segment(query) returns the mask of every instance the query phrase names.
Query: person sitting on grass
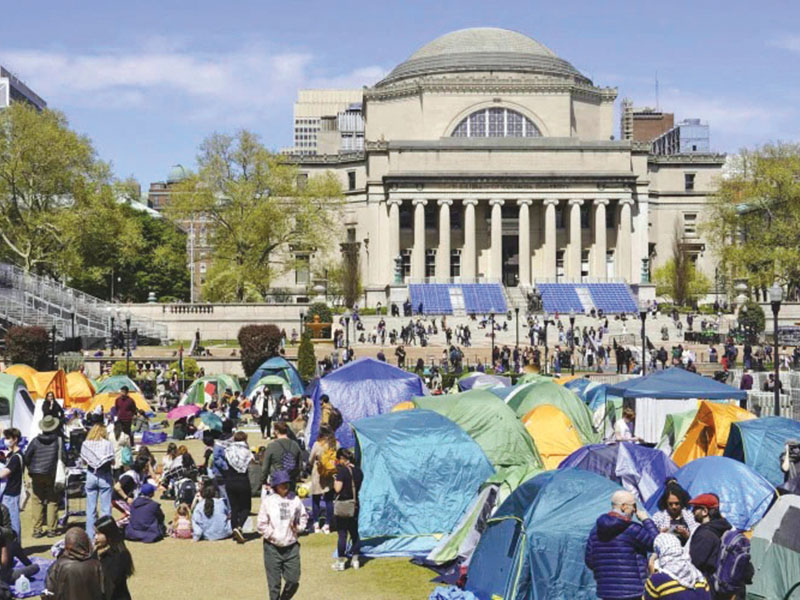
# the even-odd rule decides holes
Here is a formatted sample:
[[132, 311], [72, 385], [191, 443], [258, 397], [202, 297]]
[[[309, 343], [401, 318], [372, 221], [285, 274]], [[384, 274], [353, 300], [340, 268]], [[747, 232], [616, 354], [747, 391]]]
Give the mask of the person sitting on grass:
[[133, 502], [131, 506], [129, 521], [125, 530], [125, 536], [127, 540], [151, 543], [159, 541], [165, 536], [165, 518], [161, 507], [152, 497], [156, 490], [154, 484], [146, 483], [141, 488], [140, 493]]
[[176, 509], [176, 513], [168, 530], [170, 537], [178, 539], [192, 539], [192, 513], [189, 505], [185, 503], [181, 503]]
[[103, 516], [96, 522], [95, 547], [95, 557], [100, 561], [104, 575], [105, 596], [106, 600], [131, 600], [131, 595], [128, 588], [127, 581], [134, 573], [134, 566], [132, 557], [124, 542], [124, 537], [113, 518], [109, 516]]
[[230, 510], [224, 499], [217, 497], [217, 488], [213, 480], [204, 480], [200, 494], [202, 499], [195, 505], [192, 515], [192, 537], [195, 542], [202, 540], [215, 541], [229, 538], [232, 534], [230, 518]]
[[92, 545], [85, 531], [78, 527], [72, 527], [66, 533], [63, 551], [48, 572], [45, 583], [47, 592], [43, 597], [59, 600], [106, 600], [103, 570], [100, 561], [92, 557]]

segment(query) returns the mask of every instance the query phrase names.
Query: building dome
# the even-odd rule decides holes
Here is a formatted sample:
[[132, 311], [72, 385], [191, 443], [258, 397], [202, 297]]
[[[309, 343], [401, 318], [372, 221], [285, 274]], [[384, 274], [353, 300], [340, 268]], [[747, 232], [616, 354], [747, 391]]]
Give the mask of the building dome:
[[399, 65], [385, 78], [375, 86], [378, 87], [409, 78], [435, 74], [486, 71], [496, 71], [534, 73], [568, 78], [590, 83], [577, 69], [539, 42], [521, 33], [501, 28], [469, 28], [448, 33], [423, 46], [408, 59]]
[[187, 169], [181, 165], [177, 164], [172, 166], [169, 171], [167, 177], [167, 183], [178, 183], [185, 180], [189, 177], [189, 173]]

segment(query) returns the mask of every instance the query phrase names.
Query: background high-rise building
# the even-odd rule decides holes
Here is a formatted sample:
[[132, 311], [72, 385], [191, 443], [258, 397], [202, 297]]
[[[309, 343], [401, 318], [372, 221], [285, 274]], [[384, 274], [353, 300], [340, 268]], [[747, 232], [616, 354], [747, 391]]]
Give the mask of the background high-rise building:
[[684, 120], [668, 131], [653, 140], [653, 153], [659, 155], [691, 154], [696, 153], [710, 153], [710, 140], [709, 125], [697, 118]]
[[362, 90], [299, 90], [298, 99], [294, 106], [294, 146], [289, 152], [302, 155], [336, 154], [342, 151], [355, 151], [363, 149], [364, 126], [361, 112]]
[[620, 136], [623, 140], [650, 142], [659, 136], [673, 128], [674, 124], [674, 114], [665, 112], [649, 107], [635, 108], [631, 99], [624, 99], [622, 102]]
[[47, 104], [44, 100], [17, 77], [0, 65], [0, 109], [7, 107], [12, 103], [19, 102], [25, 103], [35, 108], [40, 111], [46, 108]]

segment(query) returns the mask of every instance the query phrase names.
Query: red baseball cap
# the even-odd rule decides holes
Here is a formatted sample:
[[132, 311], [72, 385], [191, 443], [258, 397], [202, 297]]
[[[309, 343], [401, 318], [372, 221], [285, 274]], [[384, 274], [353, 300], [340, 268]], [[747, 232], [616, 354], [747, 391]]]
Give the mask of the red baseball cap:
[[719, 508], [719, 498], [715, 494], [709, 493], [701, 494], [690, 500], [688, 504], [694, 506], [699, 506], [707, 508]]

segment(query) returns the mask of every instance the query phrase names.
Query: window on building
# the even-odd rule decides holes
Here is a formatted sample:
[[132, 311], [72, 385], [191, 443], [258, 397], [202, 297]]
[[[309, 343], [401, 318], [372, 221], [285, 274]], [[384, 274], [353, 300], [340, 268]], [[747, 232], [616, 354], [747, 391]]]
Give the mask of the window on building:
[[298, 285], [307, 285], [310, 281], [310, 255], [306, 254], [301, 254], [296, 256], [295, 277], [295, 283]]
[[399, 207], [399, 225], [401, 229], [411, 229], [413, 225], [413, 208], [410, 204], [406, 202], [402, 202]]
[[356, 172], [354, 171], [348, 171], [347, 176], [348, 174], [348, 190], [352, 191], [356, 189]]
[[693, 237], [697, 235], [697, 213], [683, 213], [684, 235], [687, 237]]
[[479, 110], [471, 114], [460, 122], [454, 129], [452, 133], [452, 137], [540, 137], [541, 133], [532, 121], [518, 112], [504, 108], [489, 108]]
[[199, 266], [199, 272], [202, 273], [206, 273], [207, 269], [207, 267], [206, 263], [200, 263]]
[[455, 204], [450, 207], [450, 221], [451, 229], [456, 230], [462, 229], [463, 217], [462, 206]]
[[580, 220], [582, 229], [586, 229], [590, 228], [590, 214], [591, 205], [585, 204], [580, 207]]
[[450, 271], [450, 277], [455, 278], [460, 277], [461, 267], [461, 249], [455, 249], [451, 250]]
[[614, 228], [616, 224], [616, 215], [617, 205], [610, 203], [606, 207], [606, 228]]
[[347, 230], [347, 242], [352, 243], [356, 242], [356, 228], [354, 227], [348, 227]]
[[428, 201], [424, 208], [425, 230], [434, 230], [438, 229], [438, 204], [432, 201]]
[[425, 277], [435, 277], [436, 273], [436, 257], [437, 249], [426, 249], [425, 270]]
[[685, 173], [684, 175], [685, 187], [685, 191], [693, 191], [695, 188], [695, 173]]
[[556, 275], [557, 279], [559, 278], [563, 278], [565, 271], [564, 272], [565, 250], [558, 250], [556, 253]]
[[557, 229], [564, 229], [565, 225], [564, 223], [565, 217], [565, 212], [561, 204], [556, 206], [555, 216], [556, 224]]
[[402, 265], [402, 269], [403, 277], [406, 278], [410, 277], [411, 269], [411, 249], [402, 249], [401, 252]]
[[308, 180], [308, 173], [299, 173], [296, 178], [296, 183], [298, 190], [303, 190], [306, 188]]

